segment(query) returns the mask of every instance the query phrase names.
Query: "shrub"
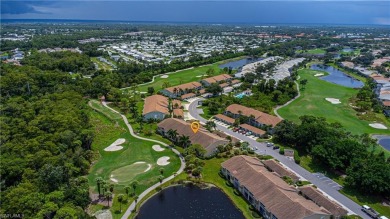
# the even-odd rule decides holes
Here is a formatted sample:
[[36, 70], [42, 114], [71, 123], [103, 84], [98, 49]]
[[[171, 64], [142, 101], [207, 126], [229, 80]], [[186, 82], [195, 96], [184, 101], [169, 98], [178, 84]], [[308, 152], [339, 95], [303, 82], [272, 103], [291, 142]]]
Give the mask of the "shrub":
[[163, 188], [159, 186], [157, 187], [156, 187], [155, 191], [158, 192], [160, 192], [162, 189]]
[[280, 147], [279, 152], [279, 154], [284, 155], [284, 147]]
[[236, 189], [234, 189], [234, 194], [238, 196], [241, 196], [241, 193]]
[[252, 211], [252, 216], [255, 218], [261, 218], [261, 215], [256, 211]]
[[230, 187], [233, 187], [233, 185], [230, 181], [226, 181], [226, 185]]

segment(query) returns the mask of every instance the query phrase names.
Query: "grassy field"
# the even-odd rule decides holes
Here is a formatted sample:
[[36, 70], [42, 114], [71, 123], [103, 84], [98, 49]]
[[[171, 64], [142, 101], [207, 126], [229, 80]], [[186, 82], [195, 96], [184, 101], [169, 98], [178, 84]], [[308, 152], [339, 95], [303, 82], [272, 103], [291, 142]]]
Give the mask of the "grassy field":
[[[313, 76], [319, 71], [305, 69], [299, 71], [300, 80], [307, 79], [308, 82], [304, 90], [301, 91], [301, 96], [290, 104], [289, 105], [278, 110], [278, 113], [284, 118], [291, 120], [295, 122], [299, 122], [299, 117], [305, 115], [309, 115], [325, 117], [328, 122], [340, 122], [346, 129], [354, 134], [361, 134], [365, 133], [374, 134], [384, 134], [390, 132], [387, 130], [383, 130], [371, 128], [369, 125], [371, 122], [359, 119], [356, 114], [355, 110], [349, 105], [349, 99], [354, 96], [359, 92], [355, 89], [342, 86], [322, 80]], [[324, 99], [328, 97], [340, 99], [341, 104], [332, 104]], [[383, 118], [379, 122], [383, 123], [388, 127], [390, 127], [390, 122], [382, 117], [377, 118]]]
[[[98, 109], [98, 112], [94, 111], [90, 113], [92, 123], [95, 128], [95, 138], [92, 146], [94, 151], [100, 156], [92, 167], [88, 176], [91, 191], [97, 193], [95, 178], [101, 177], [110, 183], [115, 184], [114, 194], [125, 194], [124, 187], [134, 180], [138, 181], [139, 185], [136, 189], [136, 193], [139, 194], [147, 188], [158, 182], [160, 166], [156, 164], [157, 159], [163, 156], [170, 156], [170, 164], [164, 167], [164, 176], [170, 176], [179, 169], [180, 161], [178, 157], [171, 151], [167, 149], [161, 152], [153, 151], [152, 146], [157, 143], [139, 140], [130, 135], [123, 121], [119, 115], [112, 112], [103, 106], [97, 101], [93, 101], [93, 107]], [[124, 147], [122, 150], [114, 152], [107, 152], [103, 149], [119, 138], [127, 139], [125, 143], [120, 146]], [[143, 172], [138, 168], [129, 168], [129, 165], [134, 165], [135, 162], [144, 162], [152, 165], [150, 171], [144, 172], [147, 166], [142, 166]], [[111, 208], [114, 218], [119, 218], [123, 214], [119, 212], [119, 204], [114, 197], [113, 205]], [[119, 176], [118, 183], [110, 181], [110, 175], [114, 175]], [[95, 211], [103, 208], [102, 204], [90, 207]], [[127, 203], [122, 205], [122, 209], [126, 209], [133, 199], [130, 198]]]
[[326, 52], [325, 50], [317, 48], [318, 49], [304, 50], [298, 50], [297, 53], [301, 53], [312, 54], [325, 54]]
[[207, 70], [211, 68], [215, 70], [215, 75], [218, 75], [221, 70], [218, 66], [222, 64], [230, 61], [237, 60], [245, 58], [246, 57], [239, 57], [232, 59], [226, 60], [212, 64], [193, 68], [185, 70], [178, 71], [174, 73], [168, 74], [168, 78], [161, 78], [161, 76], [156, 76], [154, 82], [152, 83], [139, 86], [139, 90], [142, 92], [146, 92], [148, 87], [154, 87], [155, 91], [158, 91], [162, 89], [164, 82], [168, 82], [170, 86], [174, 86], [185, 83], [196, 81], [200, 81], [201, 79], [200, 75], [205, 75]]

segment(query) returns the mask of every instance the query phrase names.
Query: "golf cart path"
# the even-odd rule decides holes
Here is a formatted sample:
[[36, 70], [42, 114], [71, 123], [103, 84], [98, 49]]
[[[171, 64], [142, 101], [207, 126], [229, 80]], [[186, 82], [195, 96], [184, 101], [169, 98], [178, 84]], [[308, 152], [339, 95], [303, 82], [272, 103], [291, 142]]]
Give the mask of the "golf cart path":
[[[279, 115], [277, 111], [281, 108], [284, 107], [288, 105], [295, 100], [300, 97], [301, 93], [300, 95], [300, 88], [298, 83], [296, 82], [298, 81], [294, 81], [294, 83], [295, 83], [297, 87], [298, 95], [286, 103], [282, 105], [278, 106], [274, 109], [274, 114], [281, 119], [285, 119]], [[299, 76], [297, 80], [301, 79], [300, 78]]]
[[[143, 140], [157, 143], [165, 146], [169, 148], [176, 154], [177, 154], [180, 159], [181, 165], [176, 175], [172, 175], [164, 179], [163, 179], [162, 183], [157, 183], [153, 185], [147, 189], [138, 196], [138, 200], [142, 200], [148, 193], [154, 190], [159, 186], [171, 180], [176, 176], [180, 174], [184, 170], [185, 166], [185, 162], [183, 157], [180, 153], [180, 152], [173, 148], [172, 148], [167, 144], [163, 142], [161, 142], [157, 140], [145, 138], [139, 136], [135, 134], [132, 127], [129, 123], [128, 120], [125, 115], [123, 115], [119, 112], [112, 108], [107, 105], [107, 102], [103, 101], [102, 103], [105, 107], [118, 114], [121, 115], [121, 116], [129, 130], [130, 134], [135, 138]], [[127, 219], [135, 208], [137, 202], [133, 201], [125, 212], [123, 216], [122, 215], [122, 219]]]

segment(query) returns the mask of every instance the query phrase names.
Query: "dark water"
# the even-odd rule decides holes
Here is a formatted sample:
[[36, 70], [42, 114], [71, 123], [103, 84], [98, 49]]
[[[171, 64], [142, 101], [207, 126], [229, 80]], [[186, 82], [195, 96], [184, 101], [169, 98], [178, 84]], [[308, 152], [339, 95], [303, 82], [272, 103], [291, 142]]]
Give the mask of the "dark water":
[[390, 137], [386, 138], [384, 138], [380, 140], [379, 139], [379, 144], [387, 150], [390, 151]]
[[224, 218], [239, 219], [244, 219], [244, 217], [240, 211], [235, 207], [231, 201], [223, 192], [216, 188], [206, 189], [201, 189], [195, 186], [176, 186], [165, 189], [145, 202], [140, 209], [137, 219], [186, 219], [190, 218], [197, 219], [220, 219]]
[[250, 63], [262, 60], [262, 58], [252, 59], [247, 58], [243, 59], [235, 61], [230, 62], [220, 65], [219, 64], [219, 68], [226, 68], [224, 67], [235, 69], [241, 68], [243, 66]]
[[356, 88], [360, 88], [364, 86], [363, 82], [362, 82], [347, 75], [343, 72], [331, 66], [313, 64], [311, 67], [312, 70], [316, 70], [325, 71], [329, 73], [329, 75], [321, 77], [320, 78], [326, 81], [341, 85], [348, 87]]

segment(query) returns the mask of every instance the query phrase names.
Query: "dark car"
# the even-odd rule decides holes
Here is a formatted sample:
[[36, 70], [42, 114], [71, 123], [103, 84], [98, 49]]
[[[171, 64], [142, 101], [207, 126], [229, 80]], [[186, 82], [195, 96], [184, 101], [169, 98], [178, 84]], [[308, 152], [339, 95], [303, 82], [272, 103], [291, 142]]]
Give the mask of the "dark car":
[[276, 145], [272, 147], [274, 148], [273, 149], [275, 150], [280, 148], [280, 147]]

